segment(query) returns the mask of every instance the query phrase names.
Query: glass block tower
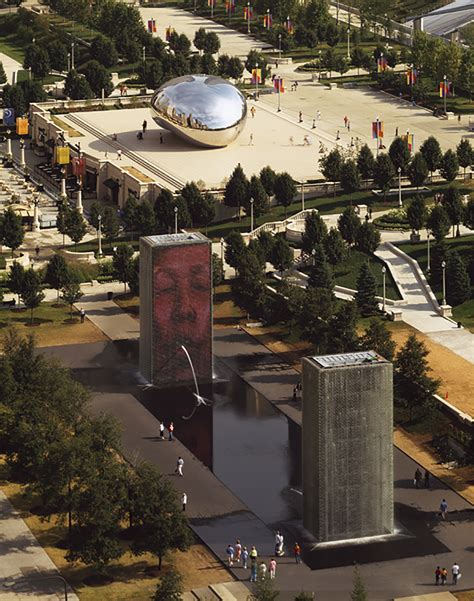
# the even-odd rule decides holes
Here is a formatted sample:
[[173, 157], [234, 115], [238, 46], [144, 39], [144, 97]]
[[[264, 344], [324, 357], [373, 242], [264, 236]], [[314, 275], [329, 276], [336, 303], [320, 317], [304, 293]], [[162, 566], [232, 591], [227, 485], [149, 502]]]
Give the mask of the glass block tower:
[[320, 542], [327, 542], [388, 534], [393, 532], [393, 449], [392, 436], [393, 414], [393, 365], [372, 351], [303, 358], [303, 478], [304, 526]]

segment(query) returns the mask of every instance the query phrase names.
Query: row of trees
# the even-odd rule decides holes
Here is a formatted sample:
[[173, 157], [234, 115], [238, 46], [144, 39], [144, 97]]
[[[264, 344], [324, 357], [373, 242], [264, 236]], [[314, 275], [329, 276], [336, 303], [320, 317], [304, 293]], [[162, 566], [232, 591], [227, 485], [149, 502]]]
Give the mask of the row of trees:
[[116, 422], [109, 416], [92, 417], [88, 411], [89, 395], [83, 386], [71, 378], [70, 373], [57, 362], [36, 351], [33, 338], [22, 338], [13, 330], [6, 334], [0, 365], [0, 396], [1, 402], [0, 443], [13, 477], [25, 484], [39, 499], [43, 516], [67, 527], [67, 561], [80, 561], [104, 571], [109, 562], [120, 557], [126, 551], [120, 537], [125, 521], [128, 525], [131, 552], [137, 556], [148, 552], [156, 556], [160, 567], [163, 556], [170, 549], [185, 550], [191, 541], [186, 519], [179, 504], [175, 490], [151, 465], [142, 464], [132, 467], [121, 459], [120, 431]]

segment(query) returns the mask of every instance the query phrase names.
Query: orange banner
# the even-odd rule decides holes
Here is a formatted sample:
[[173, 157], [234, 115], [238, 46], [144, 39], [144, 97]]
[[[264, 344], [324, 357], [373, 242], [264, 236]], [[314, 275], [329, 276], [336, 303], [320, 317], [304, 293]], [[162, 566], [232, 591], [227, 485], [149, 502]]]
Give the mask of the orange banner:
[[16, 119], [16, 131], [17, 135], [27, 135], [28, 133], [28, 129], [29, 125], [28, 120], [29, 119], [20, 117]]

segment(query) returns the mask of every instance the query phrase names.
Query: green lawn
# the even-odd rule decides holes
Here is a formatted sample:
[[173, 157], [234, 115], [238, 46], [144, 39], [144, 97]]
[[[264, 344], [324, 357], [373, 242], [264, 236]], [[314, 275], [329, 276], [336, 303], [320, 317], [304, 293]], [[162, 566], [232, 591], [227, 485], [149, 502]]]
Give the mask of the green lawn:
[[0, 51], [20, 63], [23, 64], [26, 47], [30, 44], [19, 38], [17, 34], [18, 18], [15, 14], [2, 14], [0, 17]]
[[[68, 323], [70, 319], [70, 314], [69, 307], [65, 305], [58, 306], [54, 303], [50, 303], [42, 302], [39, 307], [34, 310], [33, 315], [33, 324], [37, 326], [39, 325], [48, 324], [51, 326], [55, 326]], [[13, 325], [18, 326], [29, 326], [31, 322], [30, 315], [30, 311], [22, 307], [14, 309], [4, 308], [0, 309], [0, 329]], [[73, 319], [78, 317], [73, 311]]]
[[[134, 250], [138, 250], [139, 244], [137, 237], [133, 241], [130, 236], [117, 238], [109, 242], [102, 237], [102, 251], [103, 255], [113, 255], [113, 247], [128, 244], [132, 246]], [[66, 248], [74, 252], [98, 252], [98, 239], [94, 239], [89, 241], [80, 243], [76, 245], [72, 244]]]

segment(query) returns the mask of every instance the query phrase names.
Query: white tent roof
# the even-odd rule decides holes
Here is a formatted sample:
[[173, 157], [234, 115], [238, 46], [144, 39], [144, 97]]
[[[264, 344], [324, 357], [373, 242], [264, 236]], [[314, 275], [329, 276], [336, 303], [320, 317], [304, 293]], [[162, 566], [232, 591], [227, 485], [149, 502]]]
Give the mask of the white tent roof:
[[[461, 28], [474, 21], [474, 4], [473, 0], [455, 0], [455, 1], [431, 12], [423, 16], [423, 30], [431, 34], [438, 35], [446, 35]], [[408, 24], [412, 25], [414, 20], [410, 20]], [[443, 12], [453, 10], [452, 12]]]

